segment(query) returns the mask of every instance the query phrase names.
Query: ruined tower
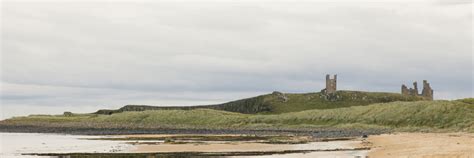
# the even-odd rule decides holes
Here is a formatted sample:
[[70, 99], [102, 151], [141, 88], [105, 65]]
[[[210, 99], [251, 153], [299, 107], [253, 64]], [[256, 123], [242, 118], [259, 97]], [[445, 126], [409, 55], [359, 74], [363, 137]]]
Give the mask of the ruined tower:
[[330, 94], [336, 92], [337, 88], [336, 89], [337, 85], [337, 74], [336, 76], [335, 74], [333, 79], [331, 79], [329, 74], [327, 74], [326, 77], [326, 85], [325, 92], [326, 94]]
[[414, 87], [412, 93], [418, 95], [419, 94], [418, 91], [417, 83], [416, 80], [413, 84]]
[[405, 85], [403, 84], [401, 87], [401, 93], [402, 95], [413, 96], [419, 96], [423, 97], [427, 100], [433, 100], [433, 91], [430, 86], [430, 84], [426, 81], [428, 80], [423, 80], [423, 87], [422, 92], [423, 93], [419, 94], [417, 84], [417, 82], [414, 82], [413, 84], [414, 88], [409, 88]]
[[422, 93], [421, 95], [426, 98], [430, 100], [433, 100], [433, 90], [430, 86], [430, 84], [426, 81], [428, 80], [423, 80], [423, 88]]
[[406, 85], [402, 84], [401, 89], [401, 94], [404, 95], [409, 95], [409, 91]]

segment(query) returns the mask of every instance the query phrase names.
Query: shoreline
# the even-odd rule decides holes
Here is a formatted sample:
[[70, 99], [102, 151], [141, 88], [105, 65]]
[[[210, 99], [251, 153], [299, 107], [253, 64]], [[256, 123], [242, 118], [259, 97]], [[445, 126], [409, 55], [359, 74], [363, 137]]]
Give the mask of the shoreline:
[[[369, 135], [368, 138], [359, 138], [347, 140], [342, 140], [317, 141], [320, 139], [308, 139], [311, 141], [299, 142], [295, 144], [289, 143], [283, 143], [269, 144], [258, 136], [250, 136], [255, 139], [250, 140], [243, 138], [238, 140], [230, 139], [234, 137], [248, 137], [244, 135], [221, 135], [201, 134], [201, 136], [183, 134], [171, 135], [156, 134], [144, 135], [102, 135], [104, 138], [84, 138], [73, 141], [107, 141], [130, 145], [130, 148], [123, 150], [112, 145], [110, 149], [113, 152], [66, 152], [62, 153], [46, 152], [38, 153], [23, 151], [22, 154], [44, 156], [65, 156], [69, 155], [98, 157], [103, 156], [194, 156], [260, 156], [271, 155], [284, 157], [290, 155], [295, 157], [306, 156], [308, 157], [333, 155], [344, 155], [378, 157], [412, 157], [416, 158], [429, 157], [470, 157], [474, 156], [474, 133], [466, 133], [462, 132], [454, 133], [425, 133], [416, 132], [412, 133], [395, 133], [375, 135]], [[309, 137], [292, 135], [287, 137], [295, 138], [296, 137]], [[271, 135], [269, 140], [280, 140], [278, 139], [273, 139]], [[290, 143], [290, 139], [282, 139]], [[273, 138], [281, 138], [281, 136], [277, 136]], [[213, 139], [215, 136], [219, 140]], [[115, 140], [110, 138], [120, 138]], [[167, 140], [172, 140], [167, 143]]]
[[377, 135], [390, 133], [393, 132], [388, 130], [372, 129], [315, 129], [311, 130], [307, 129], [303, 130], [274, 129], [182, 129], [160, 128], [96, 128], [62, 127], [46, 127], [26, 125], [28, 126], [20, 125], [0, 125], [0, 132], [7, 133], [49, 133], [60, 134], [83, 135], [128, 135], [151, 134], [214, 134], [212, 135], [221, 134], [235, 134], [258, 135], [304, 135], [319, 138], [351, 137], [361, 137], [365, 135]]
[[[284, 157], [291, 156], [295, 157], [306, 156], [313, 157], [317, 155], [335, 154], [336, 155], [352, 155], [361, 156], [365, 155], [370, 148], [364, 147], [353, 147], [352, 144], [361, 141], [359, 140], [342, 141], [338, 140], [301, 142], [293, 143], [283, 143], [269, 144], [259, 139], [251, 140], [239, 140], [229, 139], [229, 137], [249, 137], [247, 136], [225, 136], [224, 140], [218, 141], [211, 139], [206, 139], [212, 135], [204, 135], [203, 139], [197, 139], [191, 135], [143, 135], [121, 136], [82, 136], [49, 134], [45, 135], [27, 134], [20, 133], [15, 135], [7, 134], [9, 141], [24, 142], [11, 146], [3, 156], [21, 157], [25, 156], [65, 156], [78, 157], [85, 156], [93, 158], [110, 157], [183, 157], [208, 156], [212, 157], [229, 156], [241, 156], [245, 157], [262, 156], [279, 156]], [[290, 141], [295, 139], [287, 139], [280, 136], [270, 136], [268, 140], [285, 140]], [[125, 138], [127, 137], [134, 137], [130, 139], [112, 141], [107, 138]], [[164, 137], [174, 139], [170, 142], [163, 141], [160, 139], [154, 139]], [[301, 137], [308, 137], [306, 136], [287, 136], [288, 138]], [[153, 139], [135, 139], [144, 137]], [[261, 138], [258, 136], [249, 136], [253, 138]], [[96, 146], [101, 148], [89, 148], [92, 146]], [[100, 138], [106, 138], [104, 141]], [[178, 139], [182, 137], [185, 139]]]
[[181, 157], [210, 156], [214, 157], [225, 156], [271, 156], [275, 155], [298, 154], [321, 153], [329, 152], [333, 152], [356, 151], [363, 151], [370, 150], [370, 148], [364, 148], [342, 149], [327, 149], [317, 150], [319, 149], [311, 150], [291, 150], [269, 151], [240, 151], [218, 152], [148, 152], [126, 153], [25, 153], [21, 155], [44, 156], [89, 156], [108, 157], [112, 156], [119, 157], [119, 156], [124, 157], [131, 157], [129, 156], [142, 157], [147, 156], [151, 157], [155, 156], [156, 157], [170, 156]]

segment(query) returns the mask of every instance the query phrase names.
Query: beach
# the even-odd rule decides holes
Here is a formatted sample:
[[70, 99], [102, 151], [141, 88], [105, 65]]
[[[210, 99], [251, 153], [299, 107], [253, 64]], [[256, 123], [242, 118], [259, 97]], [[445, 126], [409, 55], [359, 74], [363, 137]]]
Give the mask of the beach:
[[[277, 143], [273, 144], [259, 140], [245, 141], [235, 141], [227, 140], [219, 141], [191, 140], [170, 143], [160, 140], [151, 140], [151, 138], [159, 138], [164, 137], [168, 138], [175, 137], [185, 138], [197, 135], [105, 135], [99, 136], [81, 135], [48, 134], [30, 133], [0, 133], [2, 143], [1, 148], [0, 157], [10, 158], [39, 157], [55, 157], [69, 155], [87, 155], [91, 157], [112, 156], [119, 157], [125, 155], [129, 157], [140, 157], [146, 155], [157, 156], [157, 157], [165, 155], [190, 157], [206, 155], [210, 157], [272, 157], [276, 156], [291, 157], [309, 157], [317, 155], [337, 155], [343, 157], [366, 156], [368, 150], [362, 149], [357, 149], [351, 145], [360, 142], [360, 140], [340, 141], [327, 141], [287, 144], [283, 144]], [[133, 140], [133, 138], [150, 138], [145, 140]], [[224, 136], [241, 137], [237, 135], [226, 135]], [[213, 137], [213, 135], [205, 135], [205, 137]], [[216, 135], [215, 136], [220, 137], [223, 135]]]
[[281, 136], [277, 135], [261, 136], [230, 134], [223, 135], [215, 134], [150, 134], [116, 135], [76, 135], [37, 133], [0, 133], [1, 147], [0, 157], [11, 158], [24, 158], [49, 156], [50, 157], [69, 155], [86, 155], [91, 157], [110, 156], [121, 157], [164, 156], [174, 156], [193, 157], [197, 156], [220, 157], [254, 158], [273, 157], [343, 157], [352, 158], [356, 157], [391, 158], [405, 157], [416, 158], [469, 158], [474, 157], [474, 133], [398, 133], [374, 135], [370, 135], [366, 138], [356, 137], [332, 138], [317, 139], [310, 136]]
[[420, 158], [470, 158], [474, 157], [474, 133], [397, 133], [395, 134], [386, 134], [370, 136], [367, 141], [359, 145], [370, 147], [372, 148], [368, 155], [370, 157], [379, 158], [377, 157], [397, 158], [401, 157]]

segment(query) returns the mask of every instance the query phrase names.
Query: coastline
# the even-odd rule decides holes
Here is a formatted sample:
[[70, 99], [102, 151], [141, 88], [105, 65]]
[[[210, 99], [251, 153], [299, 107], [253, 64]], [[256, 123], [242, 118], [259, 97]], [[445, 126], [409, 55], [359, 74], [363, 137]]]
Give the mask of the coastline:
[[[82, 136], [55, 134], [11, 133], [2, 133], [11, 141], [15, 140], [16, 146], [10, 146], [7, 153], [0, 154], [0, 157], [5, 156], [11, 156], [12, 158], [21, 157], [51, 156], [56, 157], [61, 156], [82, 157], [86, 156], [91, 158], [110, 157], [198, 157], [202, 156], [207, 157], [231, 157], [235, 156], [242, 157], [272, 157], [276, 156], [285, 157], [306, 157], [323, 156], [328, 154], [332, 155], [353, 156], [365, 156], [370, 148], [358, 147], [352, 147], [351, 144], [360, 142], [360, 139], [325, 141], [316, 141], [296, 143], [279, 143], [271, 144], [258, 140], [239, 140], [227, 139], [220, 141], [213, 141], [205, 139], [201, 140], [197, 140], [191, 135], [125, 135], [103, 136]], [[159, 139], [142, 140], [133, 138], [141, 138], [143, 137], [147, 138], [176, 137], [182, 137], [189, 141], [175, 139], [178, 143], [162, 141]], [[234, 135], [200, 135], [206, 137], [220, 136], [243, 137]], [[126, 138], [128, 137], [134, 137], [130, 140], [110, 140], [110, 138]], [[92, 146], [101, 146], [101, 151], [94, 147]], [[300, 137], [308, 137], [306, 136], [297, 136]], [[22, 136], [26, 136], [24, 140]]]
[[[175, 135], [171, 134], [148, 134], [85, 136], [66, 135], [58, 134], [47, 134], [44, 136], [67, 138], [71, 141], [90, 142], [110, 142], [110, 147], [106, 148], [108, 152], [74, 152], [52, 153], [48, 152], [34, 153], [24, 150], [22, 154], [42, 156], [62, 156], [66, 155], [93, 156], [141, 156], [145, 155], [164, 156], [194, 156], [198, 155], [203, 156], [278, 156], [284, 157], [286, 156], [301, 157], [328, 156], [325, 154], [348, 156], [348, 155], [376, 157], [412, 157], [416, 158], [433, 157], [455, 157], [466, 158], [474, 156], [474, 133], [395, 133], [375, 135], [369, 135], [368, 138], [357, 138], [346, 140], [331, 139], [328, 141], [318, 141], [314, 139], [310, 142], [304, 143], [289, 144], [285, 143], [281, 144], [268, 144], [263, 141], [256, 140], [250, 141], [229, 139], [224, 141], [216, 141], [207, 138], [218, 137], [240, 137], [236, 135], [201, 134], [203, 139], [195, 139], [192, 134], [179, 134]], [[51, 145], [50, 139], [44, 139], [41, 135], [41, 141], [36, 141], [39, 148], [44, 141], [48, 146]], [[173, 138], [176, 142], [166, 143], [162, 137]], [[126, 148], [116, 147], [119, 142], [130, 146]], [[69, 139], [78, 137], [82, 139], [73, 140]], [[63, 141], [63, 139], [52, 139], [58, 141]], [[82, 148], [74, 147], [74, 150]], [[110, 138], [120, 138], [114, 140]]]
[[10, 125], [0, 124], [0, 132], [7, 133], [54, 133], [61, 134], [84, 135], [126, 135], [149, 134], [225, 134], [236, 134], [259, 135], [305, 135], [320, 138], [352, 137], [360, 137], [364, 135], [378, 135], [392, 132], [388, 130], [372, 129], [307, 129], [303, 130], [275, 129], [183, 129], [161, 128], [95, 128], [73, 127], [46, 127], [42, 126], [20, 125]]

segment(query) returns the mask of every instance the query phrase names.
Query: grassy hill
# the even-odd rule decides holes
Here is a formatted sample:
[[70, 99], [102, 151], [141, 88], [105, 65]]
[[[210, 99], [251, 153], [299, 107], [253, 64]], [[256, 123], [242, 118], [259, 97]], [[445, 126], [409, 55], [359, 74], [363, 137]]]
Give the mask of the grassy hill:
[[398, 101], [413, 101], [424, 100], [420, 97], [408, 96], [403, 96], [397, 93], [364, 92], [356, 91], [339, 91], [334, 94], [335, 95], [327, 96], [321, 93], [314, 93], [296, 94], [275, 92], [273, 93], [229, 102], [221, 104], [211, 105], [206, 105], [186, 107], [162, 107], [142, 105], [128, 105], [116, 110], [100, 110], [95, 113], [98, 114], [107, 114], [118, 113], [126, 111], [164, 110], [181, 110], [202, 109], [202, 108], [219, 110], [249, 114], [254, 114], [258, 113], [263, 114], [275, 114], [291, 112], [295, 112], [313, 109], [329, 109], [345, 107], [367, 105], [375, 103], [384, 103]]
[[21, 125], [51, 127], [65, 127], [112, 128], [148, 128], [152, 129], [161, 128], [206, 129], [306, 129], [335, 128], [342, 129], [346, 128], [357, 129], [391, 129], [401, 131], [463, 131], [474, 132], [474, 105], [471, 98], [457, 101], [425, 101], [378, 103], [366, 106], [355, 106], [340, 108], [318, 109], [278, 114], [258, 115], [237, 113], [208, 109], [180, 110], [155, 110], [136, 112], [126, 112], [109, 115], [103, 115], [91, 114], [67, 116], [60, 115], [52, 116], [43, 115], [37, 116], [19, 117], [1, 121], [0, 125]]

